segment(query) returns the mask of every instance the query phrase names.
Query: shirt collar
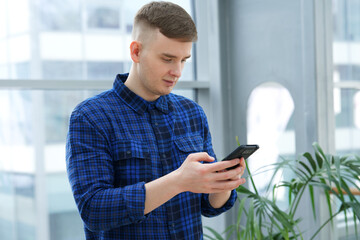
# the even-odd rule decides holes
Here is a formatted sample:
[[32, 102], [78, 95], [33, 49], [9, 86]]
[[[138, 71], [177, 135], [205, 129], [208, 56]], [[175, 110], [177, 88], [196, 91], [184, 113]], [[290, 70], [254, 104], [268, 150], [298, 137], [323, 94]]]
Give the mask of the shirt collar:
[[151, 109], [153, 106], [155, 107], [162, 112], [166, 114], [170, 111], [172, 110], [172, 105], [168, 95], [161, 96], [154, 102], [149, 102], [137, 95], [133, 92], [127, 87], [124, 84], [128, 76], [128, 73], [124, 74], [118, 74], [115, 79], [113, 86], [114, 91], [115, 91], [120, 98], [131, 108], [135, 111], [140, 114], [143, 114], [147, 109]]

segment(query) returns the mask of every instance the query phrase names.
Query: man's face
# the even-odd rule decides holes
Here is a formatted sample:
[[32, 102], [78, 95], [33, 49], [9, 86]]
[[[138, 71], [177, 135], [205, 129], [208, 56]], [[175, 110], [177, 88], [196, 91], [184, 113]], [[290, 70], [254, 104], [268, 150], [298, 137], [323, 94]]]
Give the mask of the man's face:
[[169, 94], [176, 84], [181, 75], [185, 62], [191, 55], [192, 42], [182, 42], [178, 40], [168, 38], [156, 30], [156, 32], [152, 35], [153, 39], [144, 42], [140, 51], [138, 69], [139, 82], [138, 85], [140, 91], [143, 98], [149, 101], [154, 101], [160, 96]]

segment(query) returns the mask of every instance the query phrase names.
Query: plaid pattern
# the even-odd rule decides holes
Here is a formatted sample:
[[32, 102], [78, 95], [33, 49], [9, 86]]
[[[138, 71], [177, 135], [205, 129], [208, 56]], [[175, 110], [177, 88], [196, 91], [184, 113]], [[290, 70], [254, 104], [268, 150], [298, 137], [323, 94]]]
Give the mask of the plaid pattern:
[[201, 108], [195, 102], [174, 94], [163, 96], [153, 103], [144, 100], [129, 90], [123, 83], [128, 78], [126, 74], [115, 77], [114, 88], [83, 102], [76, 107], [71, 115], [66, 150], [66, 158], [68, 175], [78, 209], [83, 220], [85, 228], [86, 239], [202, 239], [202, 229], [201, 214], [209, 217], [218, 215], [232, 207], [236, 199], [236, 194], [234, 190], [229, 200], [222, 208], [215, 209], [210, 206], [208, 199], [208, 194], [196, 194], [189, 192], [181, 193], [148, 214], [144, 216], [145, 189], [144, 184], [160, 177], [178, 168], [190, 153], [204, 151], [215, 157], [212, 147], [211, 139], [205, 114]]

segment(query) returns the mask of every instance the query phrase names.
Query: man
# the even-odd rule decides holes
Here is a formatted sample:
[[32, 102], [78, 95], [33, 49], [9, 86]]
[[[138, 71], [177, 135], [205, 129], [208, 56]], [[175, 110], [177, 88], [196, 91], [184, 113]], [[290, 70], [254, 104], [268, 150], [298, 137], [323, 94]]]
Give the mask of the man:
[[[245, 182], [242, 176], [245, 166], [243, 159], [234, 159], [230, 161], [216, 162], [206, 117], [202, 109], [194, 102], [171, 92], [181, 75], [185, 62], [191, 55], [192, 42], [196, 41], [197, 33], [195, 25], [184, 9], [172, 3], [164, 2], [152, 2], [140, 9], [135, 18], [130, 53], [133, 63], [129, 74], [117, 75], [112, 89], [85, 101], [76, 107], [71, 117], [67, 145], [67, 164], [68, 174], [74, 197], [84, 224], [86, 239], [202, 239], [202, 231], [201, 214], [207, 216], [216, 216], [232, 207], [236, 199], [236, 193], [234, 189]], [[240, 164], [238, 167], [232, 170], [225, 169]]]

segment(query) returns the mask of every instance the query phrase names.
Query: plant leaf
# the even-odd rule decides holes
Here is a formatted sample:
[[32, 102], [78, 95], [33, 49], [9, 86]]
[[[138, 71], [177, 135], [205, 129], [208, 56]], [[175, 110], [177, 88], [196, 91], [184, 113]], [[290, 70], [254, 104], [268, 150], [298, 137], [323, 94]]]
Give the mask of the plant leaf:
[[308, 177], [305, 173], [305, 172], [302, 171], [306, 177], [306, 178], [310, 178], [311, 177], [313, 173], [312, 172], [305, 163], [300, 161], [299, 163], [309, 174], [309, 175]]
[[317, 171], [316, 163], [315, 162], [311, 154], [307, 152], [302, 155], [308, 160], [308, 161], [312, 167], [313, 171]]
[[309, 185], [308, 187], [310, 195], [311, 202], [312, 206], [313, 216], [316, 221], [316, 214], [315, 203], [314, 194], [314, 190], [312, 185]]
[[[323, 185], [324, 192], [326, 199], [329, 212], [329, 215], [332, 216], [333, 216], [332, 206], [331, 202], [331, 198], [329, 192], [329, 188], [331, 191], [331, 189], [326, 183], [325, 179], [321, 178], [323, 179], [320, 179], [320, 180], [324, 186]], [[331, 218], [331, 222], [333, 225], [333, 221]]]
[[[204, 227], [211, 232], [215, 237], [216, 238], [210, 237], [212, 236], [206, 235], [206, 237], [207, 237], [213, 240], [224, 240], [224, 238], [216, 231], [214, 229], [210, 227]], [[203, 235], [205, 236], [205, 234]]]
[[350, 207], [351, 207], [354, 213], [354, 214], [358, 219], [359, 221], [360, 219], [360, 205], [359, 203], [351, 202], [347, 202], [346, 204]]

